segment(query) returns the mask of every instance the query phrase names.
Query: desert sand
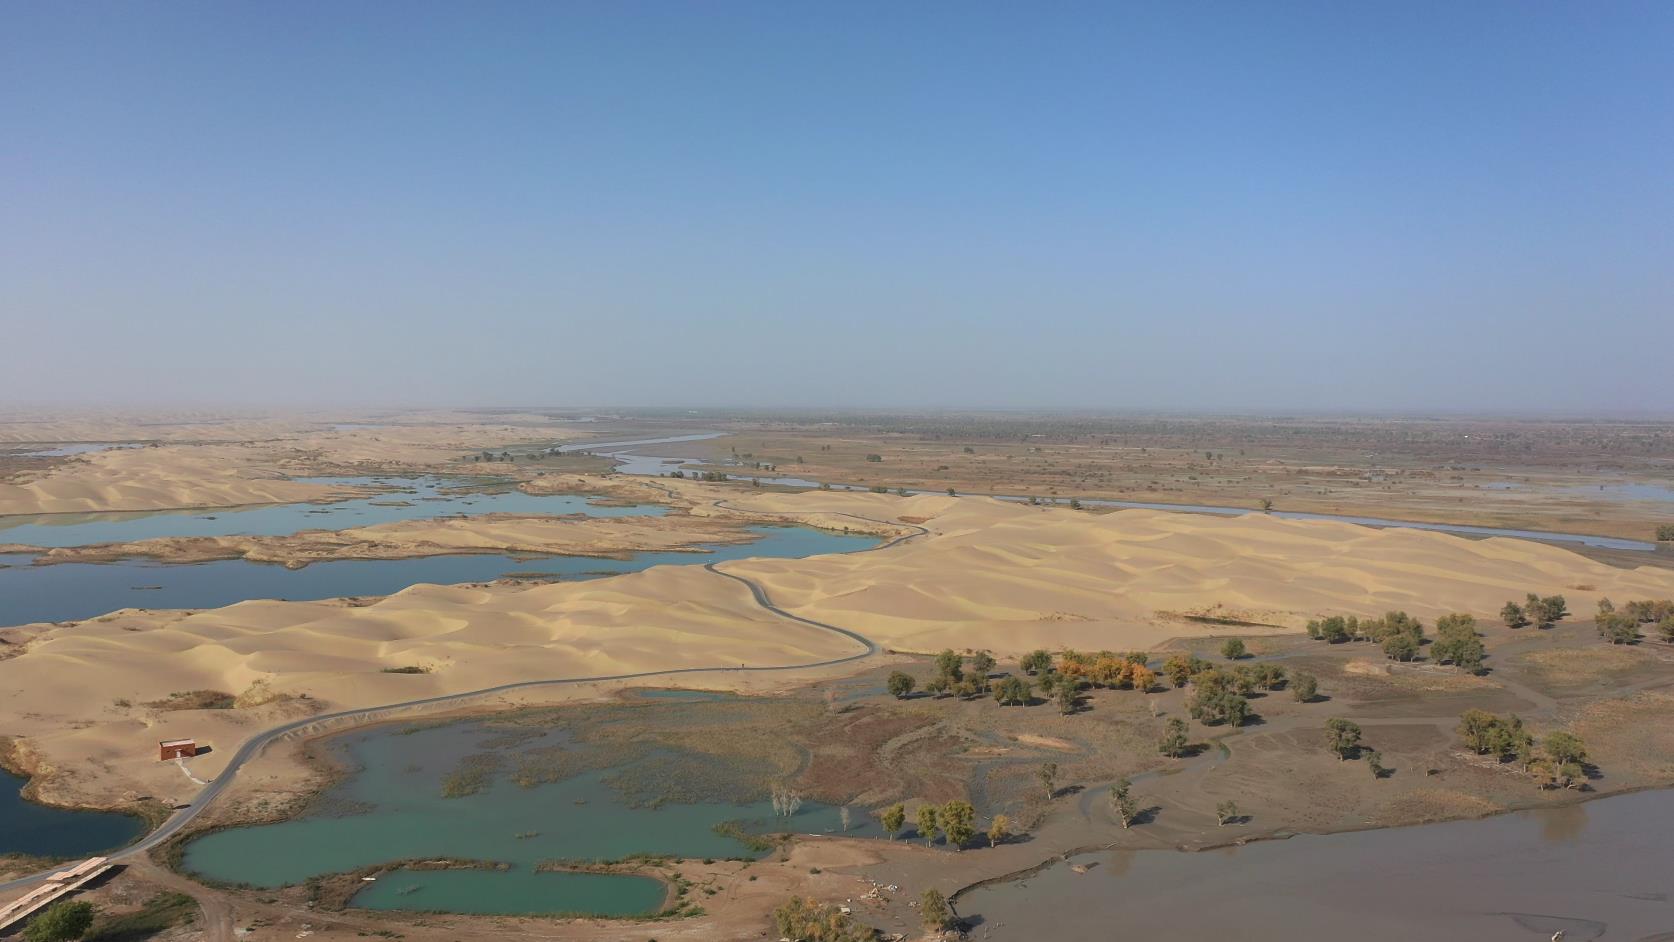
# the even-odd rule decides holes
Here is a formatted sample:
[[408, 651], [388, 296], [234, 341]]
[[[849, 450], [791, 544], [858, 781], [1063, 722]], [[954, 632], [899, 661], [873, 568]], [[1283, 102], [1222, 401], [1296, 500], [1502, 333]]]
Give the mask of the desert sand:
[[[686, 667], [809, 663], [855, 653], [854, 641], [777, 617], [755, 604], [744, 585], [695, 566], [665, 567], [595, 582], [526, 588], [417, 586], [374, 603], [255, 601], [199, 613], [124, 612], [69, 626], [35, 626], [3, 632], [11, 656], [0, 662], [0, 728], [18, 737], [47, 798], [111, 805], [122, 795], [180, 790], [179, 771], [155, 761], [155, 740], [179, 735], [214, 743], [198, 774], [210, 776], [243, 739], [277, 723], [283, 711], [376, 705], [533, 679], [603, 675]], [[1169, 638], [1225, 632], [1223, 627], [1183, 620], [1180, 614], [1208, 612], [1270, 625], [1240, 634], [1295, 632], [1307, 617], [1404, 609], [1427, 619], [1458, 609], [1491, 619], [1507, 598], [1563, 592], [1579, 612], [1604, 593], [1618, 600], [1674, 595], [1674, 571], [1616, 569], [1547, 545], [1502, 539], [1475, 541], [1439, 534], [1257, 517], [1225, 518], [1142, 511], [1101, 514], [1031, 507], [989, 499], [822, 492], [771, 495], [678, 482], [677, 494], [697, 512], [799, 520], [831, 526], [860, 525], [862, 517], [925, 526], [929, 535], [874, 552], [793, 560], [745, 560], [722, 565], [763, 585], [777, 604], [797, 614], [859, 631], [882, 645], [902, 651], [981, 648], [1011, 656], [1037, 647], [1146, 648]], [[206, 689], [272, 702], [246, 710], [161, 710], [144, 705], [178, 692]], [[382, 670], [421, 667], [429, 673], [400, 676]]]

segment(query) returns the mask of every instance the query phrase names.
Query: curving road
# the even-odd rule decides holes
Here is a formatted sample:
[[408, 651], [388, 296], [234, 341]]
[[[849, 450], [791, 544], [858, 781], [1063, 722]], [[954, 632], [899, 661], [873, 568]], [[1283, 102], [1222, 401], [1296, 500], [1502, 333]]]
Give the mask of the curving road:
[[[456, 704], [515, 691], [613, 681], [712, 674], [764, 673], [814, 669], [849, 663], [875, 655], [880, 650], [875, 642], [850, 629], [795, 615], [776, 606], [762, 586], [748, 578], [720, 570], [715, 562], [703, 565], [710, 572], [745, 585], [758, 605], [775, 615], [820, 630], [836, 633], [863, 645], [863, 650], [852, 655], [807, 663], [772, 666], [695, 667], [617, 674], [523, 681], [475, 690], [309, 717], [269, 729], [244, 743], [219, 774], [188, 804], [139, 841], [106, 856], [114, 862], [141, 855], [174, 836], [210, 807], [231, 783], [238, 770], [274, 742], [293, 733], [329, 725], [371, 722], [414, 708]], [[887, 549], [928, 534], [928, 529], [914, 525], [911, 532], [858, 552], [873, 552]], [[0, 883], [0, 893], [40, 881], [60, 867]], [[832, 514], [892, 527], [908, 526], [849, 514]]]

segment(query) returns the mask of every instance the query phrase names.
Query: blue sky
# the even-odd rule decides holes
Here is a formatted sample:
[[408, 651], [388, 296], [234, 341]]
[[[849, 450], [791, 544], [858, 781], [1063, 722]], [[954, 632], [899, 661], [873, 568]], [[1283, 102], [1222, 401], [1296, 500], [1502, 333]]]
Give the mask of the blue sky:
[[29, 3], [9, 4], [0, 38], [0, 314], [12, 354], [0, 376], [0, 400], [239, 403], [981, 406], [1170, 409], [1674, 412], [1674, 3], [455, 3]]

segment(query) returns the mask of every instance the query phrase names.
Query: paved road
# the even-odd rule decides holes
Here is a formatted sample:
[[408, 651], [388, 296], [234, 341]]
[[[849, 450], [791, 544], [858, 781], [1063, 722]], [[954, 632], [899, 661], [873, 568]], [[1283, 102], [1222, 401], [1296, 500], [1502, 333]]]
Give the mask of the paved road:
[[[216, 777], [187, 805], [140, 841], [107, 856], [115, 863], [141, 855], [176, 835], [215, 802], [233, 780], [238, 770], [275, 741], [299, 731], [322, 728], [328, 725], [351, 725], [376, 721], [401, 711], [422, 707], [461, 704], [471, 700], [517, 691], [601, 682], [707, 674], [764, 673], [812, 669], [848, 663], [874, 655], [880, 650], [874, 642], [853, 630], [788, 613], [773, 603], [764, 588], [750, 579], [718, 569], [716, 563], [708, 563], [705, 570], [746, 585], [757, 604], [776, 615], [821, 630], [837, 633], [862, 645], [863, 650], [852, 655], [808, 663], [774, 666], [706, 667], [523, 681], [470, 691], [310, 717], [272, 728], [245, 742]], [[880, 551], [929, 533], [922, 527], [912, 526], [912, 532], [859, 552]], [[48, 870], [0, 884], [0, 893], [35, 883], [54, 871]], [[905, 525], [846, 514], [838, 514], [871, 523], [897, 527]]]

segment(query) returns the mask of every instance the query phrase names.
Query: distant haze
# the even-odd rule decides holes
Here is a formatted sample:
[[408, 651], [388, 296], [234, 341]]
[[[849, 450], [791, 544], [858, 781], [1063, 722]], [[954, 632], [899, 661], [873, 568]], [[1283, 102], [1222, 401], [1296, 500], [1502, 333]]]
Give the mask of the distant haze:
[[500, 2], [21, 2], [6, 5], [0, 44], [0, 402], [439, 405], [580, 402], [673, 405], [1674, 412], [1674, 3], [1462, 3]]

